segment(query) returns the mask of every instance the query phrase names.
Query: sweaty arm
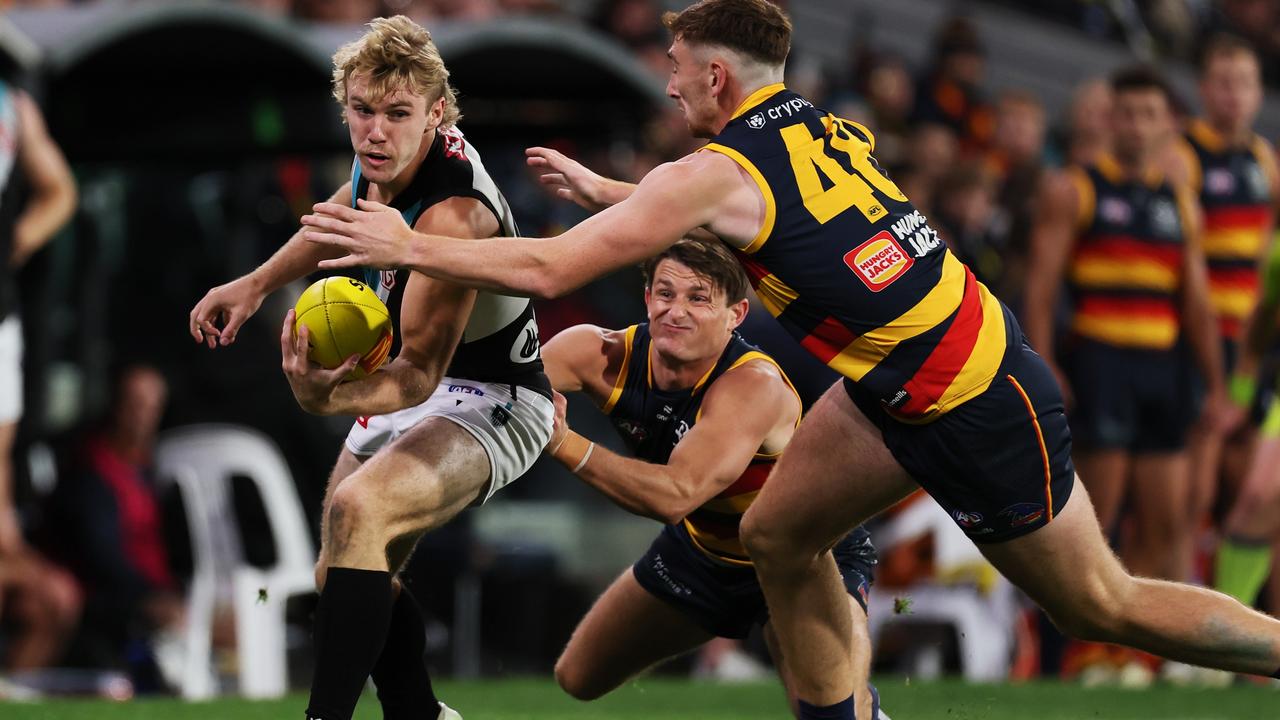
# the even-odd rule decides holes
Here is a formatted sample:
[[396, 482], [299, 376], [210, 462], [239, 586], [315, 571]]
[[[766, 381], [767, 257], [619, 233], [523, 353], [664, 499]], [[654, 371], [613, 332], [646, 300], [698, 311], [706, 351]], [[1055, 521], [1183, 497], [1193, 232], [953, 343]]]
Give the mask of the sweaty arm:
[[[591, 447], [584, 437], [570, 432], [552, 455], [571, 470], [580, 465], [575, 474], [628, 511], [669, 524], [676, 523], [737, 480], [766, 441], [783, 432], [787, 439], [800, 414], [800, 402], [774, 365], [756, 359], [726, 373], [715, 381], [703, 400], [701, 416], [675, 448], [665, 466], [621, 456], [601, 447]], [[591, 454], [585, 463], [580, 463], [590, 447]]]
[[33, 100], [23, 91], [15, 94], [19, 130], [17, 145], [18, 163], [31, 184], [31, 196], [15, 222], [12, 255], [6, 259], [10, 266], [17, 267], [47, 242], [69, 219], [74, 211], [77, 195], [74, 179], [63, 154], [48, 133], [43, 117]]
[[[369, 416], [389, 413], [420, 404], [431, 396], [447, 369], [469, 319], [476, 299], [476, 290], [410, 271], [402, 302], [399, 330], [401, 342], [400, 354], [385, 367], [362, 379], [341, 384], [334, 389], [328, 409], [333, 414]], [[479, 238], [492, 236], [501, 230], [497, 220], [480, 201], [471, 198], [454, 197], [431, 206], [419, 219], [415, 226], [420, 233]]]
[[606, 273], [638, 262], [668, 247], [692, 229], [716, 222], [743, 181], [732, 161], [701, 157], [711, 153], [701, 153], [661, 166], [649, 173], [626, 200], [610, 207], [554, 238], [505, 238], [467, 241], [441, 236], [416, 237], [382, 209], [362, 204], [363, 212], [332, 205], [320, 205], [302, 220], [312, 228], [307, 237], [316, 242], [343, 247], [349, 254], [339, 260], [322, 263], [326, 268], [359, 265], [408, 267], [427, 275], [473, 287], [514, 295], [551, 298], [565, 294]]
[[1039, 220], [1032, 233], [1031, 248], [1024, 299], [1023, 324], [1031, 346], [1049, 362], [1054, 363], [1054, 319], [1056, 306], [1079, 223], [1080, 192], [1067, 172], [1059, 172], [1046, 177], [1039, 194]]

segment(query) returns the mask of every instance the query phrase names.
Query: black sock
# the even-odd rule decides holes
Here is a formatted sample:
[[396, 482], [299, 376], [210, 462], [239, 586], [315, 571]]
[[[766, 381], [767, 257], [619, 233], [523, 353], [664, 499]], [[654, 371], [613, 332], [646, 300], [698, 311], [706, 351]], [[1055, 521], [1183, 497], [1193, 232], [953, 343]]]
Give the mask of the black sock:
[[308, 720], [350, 720], [366, 681], [382, 650], [392, 615], [391, 578], [390, 572], [337, 567], [329, 569], [316, 611], [315, 627], [316, 663], [307, 715]]
[[855, 720], [853, 696], [845, 700], [830, 706], [817, 706], [811, 705], [802, 700], [798, 700], [799, 720]]
[[407, 588], [403, 587], [392, 608], [391, 620], [385, 644], [371, 675], [377, 689], [377, 695], [382, 706], [384, 720], [432, 720], [439, 711], [424, 659], [425, 645], [425, 628], [421, 610]]
[[1276, 679], [1280, 679], [1280, 669], [1276, 669], [1278, 670], [1272, 674], [1271, 677]]

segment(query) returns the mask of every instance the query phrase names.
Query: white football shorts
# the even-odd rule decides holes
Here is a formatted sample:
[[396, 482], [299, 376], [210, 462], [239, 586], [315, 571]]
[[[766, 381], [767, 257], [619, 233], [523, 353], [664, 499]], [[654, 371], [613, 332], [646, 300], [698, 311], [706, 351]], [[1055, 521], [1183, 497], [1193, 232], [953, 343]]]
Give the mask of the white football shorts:
[[491, 383], [445, 377], [428, 400], [419, 405], [389, 414], [356, 419], [346, 439], [346, 447], [357, 456], [368, 457], [428, 417], [438, 416], [453, 422], [471, 434], [480, 443], [490, 462], [489, 486], [478, 504], [483, 504], [496, 492], [526, 472], [538, 458], [551, 435], [555, 407], [550, 399], [531, 389], [504, 383]]
[[6, 319], [0, 322], [0, 424], [16, 423], [21, 417], [23, 409], [23, 387], [21, 365], [23, 350], [23, 342], [22, 329], [19, 317], [15, 311]]

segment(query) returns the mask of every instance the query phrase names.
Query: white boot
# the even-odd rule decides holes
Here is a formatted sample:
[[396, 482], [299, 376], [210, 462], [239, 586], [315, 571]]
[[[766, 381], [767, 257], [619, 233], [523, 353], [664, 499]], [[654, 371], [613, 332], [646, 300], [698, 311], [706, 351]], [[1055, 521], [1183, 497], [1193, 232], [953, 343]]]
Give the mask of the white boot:
[[457, 712], [446, 705], [442, 702], [439, 702], [440, 710], [437, 720], [463, 720], [462, 716]]

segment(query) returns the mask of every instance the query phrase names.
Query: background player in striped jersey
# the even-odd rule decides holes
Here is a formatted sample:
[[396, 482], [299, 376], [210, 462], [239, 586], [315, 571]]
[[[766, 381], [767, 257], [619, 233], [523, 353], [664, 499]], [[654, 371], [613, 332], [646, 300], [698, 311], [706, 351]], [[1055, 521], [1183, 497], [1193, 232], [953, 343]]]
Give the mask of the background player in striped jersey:
[[1060, 392], [1045, 362], [1026, 346], [1013, 316], [950, 254], [922, 216], [874, 162], [872, 133], [857, 124], [823, 113], [781, 83], [790, 43], [790, 19], [768, 0], [704, 0], [664, 19], [674, 36], [668, 93], [681, 109], [693, 134], [714, 139], [702, 150], [651, 171], [636, 187], [605, 183], [606, 196], [583, 195], [610, 206], [555, 238], [468, 242], [414, 233], [397, 214], [322, 203], [303, 219], [307, 239], [348, 251], [328, 266], [404, 267], [478, 287], [552, 298], [605, 273], [651, 256], [700, 227], [736, 249], [765, 307], [810, 351], [846, 376], [807, 413], [768, 483], [742, 520], [740, 532], [757, 570], [803, 719], [854, 717], [848, 599], [830, 548], [852, 528], [921, 486], [932, 494], [1002, 573], [1038, 601], [1060, 625], [1073, 634], [1135, 646], [1191, 662], [1262, 674], [1280, 673], [1280, 623], [1216, 592], [1128, 575], [1107, 547], [1085, 490], [1076, 482]]
[[[645, 262], [647, 323], [616, 331], [583, 324], [558, 333], [542, 350], [547, 373], [557, 391], [582, 391], [608, 415], [636, 458], [624, 458], [572, 432], [565, 422], [563, 396], [557, 396], [557, 427], [548, 446], [557, 460], [625, 509], [667, 524], [646, 554], [607, 589], [579, 625], [556, 666], [557, 681], [574, 697], [591, 701], [659, 661], [692, 650], [715, 637], [744, 638], [755, 624], [763, 624], [764, 636], [785, 683], [788, 678], [756, 576], [738, 535], [738, 524], [800, 421], [801, 401], [777, 363], [738, 336], [735, 330], [746, 316], [748, 280], [729, 251], [719, 241], [685, 239]], [[859, 527], [833, 549], [849, 599], [854, 684], [862, 717], [878, 717], [878, 704], [867, 684], [871, 654], [865, 605], [876, 557], [867, 532]]]
[[[1267, 251], [1275, 223], [1275, 207], [1280, 198], [1280, 184], [1273, 147], [1252, 129], [1262, 102], [1261, 67], [1255, 50], [1243, 40], [1224, 35], [1212, 38], [1202, 53], [1199, 88], [1204, 114], [1190, 122], [1184, 137], [1175, 144], [1173, 175], [1186, 183], [1197, 196], [1204, 218], [1203, 247], [1208, 266], [1209, 291], [1223, 349], [1224, 372], [1234, 372], [1243, 338], [1243, 324], [1259, 301], [1259, 264]], [[1231, 384], [1232, 402], [1244, 409], [1251, 422], [1241, 422], [1237, 431], [1226, 438], [1204, 427], [1192, 433], [1193, 491], [1189, 516], [1191, 529], [1197, 528], [1214, 505], [1220, 481], [1236, 489], [1246, 470], [1256, 436], [1255, 424], [1264, 412], [1259, 398], [1242, 394], [1257, 386], [1255, 379]], [[1223, 541], [1224, 558], [1237, 549], [1229, 534]]]
[[1209, 389], [1204, 415], [1215, 422], [1226, 406], [1218, 338], [1209, 304], [1204, 257], [1199, 246], [1199, 222], [1193, 197], [1158, 170], [1172, 128], [1170, 97], [1161, 77], [1142, 67], [1119, 71], [1113, 78], [1113, 150], [1087, 167], [1071, 166], [1047, 184], [1035, 235], [1024, 317], [1030, 342], [1049, 358], [1055, 358], [1054, 317], [1059, 290], [1065, 279], [1073, 303], [1070, 332], [1061, 353], [1068, 369], [1059, 375], [1075, 401], [1070, 415], [1076, 461], [1105, 533], [1112, 530], [1129, 495], [1136, 529], [1122, 551], [1129, 569], [1143, 576], [1185, 580], [1191, 533], [1186, 521], [1190, 490], [1188, 430], [1195, 418], [1186, 408], [1190, 386], [1185, 348], [1178, 341], [1185, 338]]
[[[398, 317], [398, 355], [386, 367], [359, 381], [341, 382], [358, 357], [331, 371], [309, 366], [306, 330], [293, 333], [293, 310], [286, 315], [281, 340], [284, 370], [303, 409], [318, 414], [358, 416], [332, 473], [324, 502], [322, 546], [316, 572], [321, 595], [316, 614], [317, 659], [307, 716], [316, 720], [349, 720], [368, 677], [373, 676], [386, 720], [459, 717], [435, 698], [424, 664], [424, 631], [420, 611], [410, 593], [393, 580], [422, 533], [440, 525], [470, 505], [479, 504], [529, 469], [551, 433], [554, 408], [538, 354], [537, 330], [529, 300], [482, 292], [408, 271], [373, 273], [368, 279]], [[454, 125], [459, 113], [446, 69], [428, 32], [403, 16], [374, 20], [365, 36], [339, 49], [334, 58], [334, 95], [343, 108], [356, 156], [351, 180], [335, 193], [331, 201], [387, 210], [415, 229], [478, 238], [515, 234], [515, 227], [505, 202], [475, 152]], [[197, 341], [227, 345], [268, 293], [315, 270], [319, 260], [333, 254], [296, 236], [253, 273], [210, 291], [191, 312], [190, 331]]]

